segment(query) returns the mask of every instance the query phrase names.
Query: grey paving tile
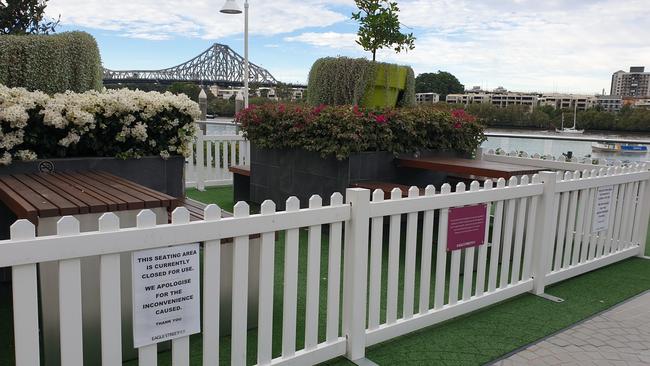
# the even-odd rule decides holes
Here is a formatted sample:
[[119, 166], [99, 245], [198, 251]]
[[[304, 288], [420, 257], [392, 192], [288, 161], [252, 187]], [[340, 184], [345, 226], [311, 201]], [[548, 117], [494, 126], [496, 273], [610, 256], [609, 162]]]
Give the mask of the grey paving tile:
[[552, 365], [571, 366], [578, 365], [629, 366], [650, 365], [650, 292], [602, 314], [546, 339], [519, 352], [496, 364], [501, 365]]

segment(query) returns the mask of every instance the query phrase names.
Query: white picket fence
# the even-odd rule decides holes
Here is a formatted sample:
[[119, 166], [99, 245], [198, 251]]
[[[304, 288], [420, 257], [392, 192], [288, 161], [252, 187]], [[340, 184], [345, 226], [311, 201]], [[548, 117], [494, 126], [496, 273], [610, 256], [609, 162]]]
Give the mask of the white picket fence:
[[204, 135], [199, 132], [195, 140], [192, 144], [192, 155], [186, 159], [185, 170], [185, 175], [186, 186], [196, 188], [202, 191], [205, 187], [212, 186], [219, 186], [232, 184], [233, 175], [228, 168], [234, 165], [249, 165], [250, 157], [250, 144], [241, 134], [235, 135]]
[[[319, 196], [312, 196], [308, 208], [300, 209], [297, 198], [289, 198], [286, 211], [276, 213], [274, 202], [263, 202], [260, 214], [250, 215], [247, 203], [236, 204], [233, 217], [220, 219], [220, 209], [212, 204], [205, 209], [205, 221], [190, 222], [185, 208], [175, 209], [171, 224], [156, 225], [153, 213], [146, 209], [138, 215], [136, 228], [120, 229], [117, 217], [110, 212], [101, 217], [98, 232], [79, 233], [79, 224], [73, 217], [64, 217], [58, 222], [58, 235], [35, 238], [35, 226], [21, 219], [11, 227], [11, 240], [0, 241], [0, 267], [12, 266], [16, 365], [39, 365], [39, 324], [37, 278], [37, 263], [58, 261], [60, 278], [61, 364], [65, 366], [83, 364], [80, 257], [101, 256], [101, 350], [103, 365], [121, 365], [121, 333], [132, 331], [120, 328], [120, 253], [198, 242], [203, 243], [202, 323], [203, 365], [216, 365], [221, 356], [219, 345], [221, 239], [233, 238], [231, 361], [232, 365], [246, 365], [247, 333], [248, 275], [249, 266], [259, 266], [257, 360], [258, 365], [313, 364], [344, 355], [353, 361], [364, 357], [366, 347], [398, 336], [467, 313], [526, 292], [542, 293], [545, 286], [632, 256], [643, 255], [650, 211], [650, 173], [645, 165], [570, 173], [561, 176], [553, 172], [506, 181], [472, 183], [468, 191], [461, 182], [452, 193], [450, 185], [443, 185], [439, 194], [429, 185], [423, 195], [414, 187], [404, 199], [397, 189], [387, 201], [380, 190], [372, 193], [364, 189], [347, 189], [345, 205], [340, 194], [333, 195], [326, 207]], [[486, 229], [486, 245], [447, 252], [446, 248], [449, 208], [486, 203], [489, 207]], [[591, 226], [597, 188], [613, 186], [614, 192], [607, 230], [592, 234]], [[299, 252], [306, 249], [306, 285], [304, 325], [304, 348], [296, 348]], [[282, 350], [274, 359], [272, 351], [274, 297], [282, 295]], [[172, 341], [173, 365], [189, 365], [189, 337]], [[139, 365], [157, 365], [156, 345], [139, 348]], [[261, 234], [259, 263], [249, 263], [249, 235]], [[284, 267], [276, 268], [274, 254], [278, 232], [284, 232]], [[321, 276], [327, 278], [325, 323], [319, 323]], [[276, 270], [284, 271], [282, 294], [274, 294], [273, 277]], [[322, 243], [328, 246], [327, 268], [320, 268]], [[300, 229], [307, 229], [307, 245], [299, 246]], [[385, 269], [381, 250], [387, 245], [388, 257]], [[404, 240], [404, 261], [400, 260], [402, 236]], [[381, 302], [386, 302], [386, 314], [381, 313]], [[330, 231], [322, 236], [323, 224]], [[387, 224], [387, 238], [382, 237]]]

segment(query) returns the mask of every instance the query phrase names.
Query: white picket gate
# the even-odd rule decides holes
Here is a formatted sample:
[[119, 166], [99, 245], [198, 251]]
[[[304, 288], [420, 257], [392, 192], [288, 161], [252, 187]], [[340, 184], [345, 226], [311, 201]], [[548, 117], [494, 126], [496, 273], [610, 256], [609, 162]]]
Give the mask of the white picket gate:
[[193, 187], [202, 190], [206, 187], [211, 186], [220, 186], [232, 184], [233, 175], [228, 168], [234, 165], [250, 165], [250, 143], [241, 134], [235, 135], [204, 135], [199, 132], [196, 137], [196, 141], [192, 143], [192, 154], [186, 159], [185, 170], [185, 179], [187, 187]]
[[[171, 224], [156, 225], [153, 213], [146, 209], [139, 214], [136, 228], [120, 229], [117, 217], [110, 212], [101, 217], [99, 231], [79, 233], [78, 221], [70, 216], [59, 220], [57, 236], [35, 237], [34, 225], [21, 219], [11, 227], [11, 240], [0, 241], [0, 267], [12, 267], [16, 365], [39, 365], [39, 323], [37, 277], [37, 263], [58, 261], [60, 278], [61, 362], [63, 366], [83, 364], [80, 257], [101, 256], [101, 342], [103, 365], [121, 365], [121, 333], [131, 331], [120, 327], [120, 253], [198, 242], [203, 243], [202, 323], [203, 365], [219, 364], [220, 261], [223, 239], [233, 238], [231, 365], [247, 364], [247, 294], [249, 266], [259, 266], [257, 349], [257, 365], [313, 364], [343, 355], [353, 360], [364, 357], [366, 347], [481, 308], [529, 291], [541, 295], [545, 286], [644, 252], [650, 207], [650, 173], [645, 165], [562, 175], [547, 171], [529, 178], [489, 181], [482, 187], [474, 181], [468, 189], [460, 183], [452, 193], [450, 185], [444, 185], [439, 194], [429, 185], [422, 196], [417, 188], [412, 188], [405, 199], [396, 189], [389, 200], [384, 200], [383, 192], [360, 189], [347, 189], [345, 205], [341, 194], [332, 195], [329, 206], [322, 206], [321, 197], [312, 196], [308, 208], [300, 209], [297, 198], [287, 200], [286, 211], [276, 213], [274, 202], [264, 202], [260, 214], [250, 215], [248, 205], [242, 202], [235, 205], [234, 217], [221, 219], [218, 206], [207, 206], [204, 221], [189, 222], [189, 214], [183, 207], [174, 211]], [[447, 225], [450, 208], [483, 203], [489, 206], [485, 235], [487, 245], [447, 252]], [[607, 230], [592, 234], [591, 226], [597, 188], [607, 186], [615, 188]], [[281, 354], [273, 358], [272, 348], [274, 296], [273, 277], [276, 270], [283, 270]], [[297, 349], [299, 252], [306, 249], [306, 285], [304, 325], [304, 347]], [[189, 365], [189, 337], [172, 341], [173, 365]], [[249, 235], [261, 234], [260, 263], [249, 263]], [[157, 365], [157, 346], [139, 348], [139, 365]], [[282, 268], [276, 268], [274, 256], [277, 232], [284, 232], [284, 259]], [[321, 276], [327, 276], [325, 323], [319, 323]], [[323, 224], [329, 229], [325, 243], [328, 247], [327, 268], [320, 268]], [[300, 229], [307, 230], [306, 247], [299, 246]], [[388, 258], [384, 265], [382, 250], [387, 245]], [[400, 259], [401, 242], [405, 250], [403, 263]], [[382, 315], [380, 302], [386, 302], [386, 313]]]

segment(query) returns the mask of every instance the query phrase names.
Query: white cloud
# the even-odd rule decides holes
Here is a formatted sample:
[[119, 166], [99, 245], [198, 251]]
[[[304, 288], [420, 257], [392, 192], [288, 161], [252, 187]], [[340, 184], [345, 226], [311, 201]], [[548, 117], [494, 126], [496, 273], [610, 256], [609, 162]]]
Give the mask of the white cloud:
[[[487, 84], [491, 88], [501, 85], [517, 90], [597, 92], [604, 88], [608, 89], [611, 75], [614, 71], [638, 64], [642, 65], [650, 59], [650, 11], [647, 0], [585, 0], [581, 1], [491, 0], [476, 1], [464, 0], [407, 0], [398, 2], [401, 9], [400, 21], [417, 33], [416, 49], [399, 55], [387, 49], [379, 52], [378, 59], [412, 65], [417, 72], [447, 70], [457, 75], [467, 86]], [[355, 35], [347, 33], [312, 33], [286, 38], [320, 47], [324, 46], [350, 53], [359, 49], [354, 43]]]
[[[646, 0], [400, 0], [400, 20], [417, 35], [416, 49], [407, 53], [395, 54], [389, 50], [380, 51], [379, 60], [410, 64], [419, 72], [446, 70], [456, 74], [465, 85], [486, 85], [492, 88], [500, 85], [516, 90], [595, 92], [608, 87], [612, 72], [634, 65], [650, 65], [650, 10]], [[218, 12], [224, 0], [196, 0], [191, 2], [179, 0], [50, 0], [47, 10], [50, 15], [61, 14], [63, 23], [117, 32], [126, 37], [158, 40], [179, 37], [191, 37], [211, 40], [242, 33], [242, 16], [228, 16]], [[346, 27], [331, 27], [348, 20], [353, 0], [251, 0], [251, 32], [256, 35], [286, 35], [284, 41], [305, 49], [304, 55], [315, 57], [341, 54], [354, 56], [367, 55], [355, 42], [356, 36]], [[286, 60], [274, 60], [274, 64], [286, 64], [286, 77], [305, 79], [310, 65], [296, 65], [295, 60], [287, 56]], [[274, 40], [265, 47], [286, 46]]]
[[285, 37], [284, 40], [290, 42], [301, 42], [309, 44], [313, 46], [322, 47], [328, 47], [341, 50], [363, 50], [356, 42], [357, 35], [353, 33], [321, 32], [306, 32], [297, 36]]
[[[244, 30], [242, 16], [225, 15], [219, 12], [224, 2], [223, 0], [198, 0], [194, 1], [172, 0], [134, 0], [130, 1], [118, 0], [51, 0], [48, 4], [47, 13], [52, 16], [60, 14], [62, 23], [68, 25], [74, 25], [119, 32], [128, 37], [150, 39], [167, 39], [179, 36], [215, 39], [240, 33]], [[347, 16], [331, 10], [329, 2], [310, 0], [296, 1], [284, 0], [251, 1], [250, 10], [250, 33], [260, 35], [273, 35], [291, 32], [308, 27], [325, 27], [347, 19]], [[334, 2], [339, 5], [344, 0]]]

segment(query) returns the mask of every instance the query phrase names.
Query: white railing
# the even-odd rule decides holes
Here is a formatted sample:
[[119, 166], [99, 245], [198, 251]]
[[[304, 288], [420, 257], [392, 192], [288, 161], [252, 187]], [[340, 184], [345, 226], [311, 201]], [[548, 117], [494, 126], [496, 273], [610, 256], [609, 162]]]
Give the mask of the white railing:
[[192, 143], [192, 153], [190, 157], [186, 159], [185, 170], [185, 176], [186, 186], [197, 188], [201, 190], [208, 186], [215, 186], [228, 185], [232, 184], [233, 174], [229, 171], [229, 167], [235, 165], [249, 165], [250, 157], [250, 144], [241, 134], [237, 135], [203, 135], [199, 133], [196, 138], [196, 141]]
[[[551, 155], [546, 155], [534, 154], [530, 155], [525, 152], [521, 152], [513, 151], [508, 153], [502, 152], [497, 152], [491, 149], [481, 152], [482, 160], [502, 163], [531, 166], [558, 171], [571, 171], [588, 169], [589, 170], [602, 167], [607, 167], [607, 163], [599, 159], [595, 159], [588, 157], [580, 158], [574, 157], [567, 159], [563, 156], [555, 157]], [[611, 161], [615, 165], [622, 165], [621, 161]]]
[[[235, 204], [234, 217], [221, 219], [218, 206], [207, 206], [204, 221], [189, 222], [189, 213], [182, 207], [174, 211], [171, 224], [157, 225], [152, 211], [140, 211], [135, 228], [120, 229], [117, 217], [110, 212], [100, 217], [99, 231], [80, 233], [77, 219], [66, 216], [59, 221], [57, 235], [36, 238], [34, 225], [21, 219], [11, 227], [11, 240], [0, 241], [0, 267], [12, 267], [16, 361], [18, 365], [39, 365], [39, 317], [36, 264], [55, 261], [59, 269], [61, 365], [82, 365], [84, 330], [82, 326], [81, 261], [86, 257], [100, 256], [101, 351], [104, 365], [121, 364], [122, 333], [132, 331], [120, 328], [120, 265], [120, 253], [199, 242], [203, 244], [202, 323], [203, 365], [219, 364], [220, 318], [226, 310], [231, 320], [230, 364], [245, 365], [248, 336], [247, 308], [251, 310], [250, 286], [259, 299], [253, 309], [257, 316], [257, 364], [313, 364], [343, 355], [352, 360], [363, 358], [367, 347], [530, 291], [541, 295], [545, 286], [632, 256], [643, 256], [650, 212], [650, 173], [644, 165], [593, 172], [569, 173], [560, 178], [556, 172], [543, 172], [530, 178], [489, 181], [482, 187], [473, 181], [468, 190], [461, 182], [452, 193], [450, 185], [443, 185], [439, 194], [429, 185], [422, 196], [417, 188], [412, 188], [405, 199], [397, 189], [387, 201], [381, 192], [348, 188], [345, 205], [341, 194], [332, 195], [329, 206], [323, 206], [319, 196], [312, 196], [308, 208], [300, 209], [297, 198], [286, 200], [287, 211], [276, 212], [274, 202], [263, 202], [260, 214], [250, 215], [247, 203]], [[447, 251], [449, 214], [452, 208], [486, 203], [487, 207], [485, 246]], [[592, 225], [599, 187], [614, 188], [606, 230], [592, 234]], [[281, 352], [272, 352], [274, 298], [282, 298]], [[189, 364], [189, 337], [172, 341], [173, 365]], [[226, 276], [232, 279], [230, 311], [220, 307], [224, 263], [232, 263]], [[157, 361], [156, 345], [138, 349], [140, 365], [156, 365]], [[304, 347], [297, 349], [298, 303], [304, 303]], [[275, 261], [276, 232], [284, 239], [284, 261]], [[273, 280], [276, 269], [284, 272], [281, 294], [274, 294]], [[298, 278], [301, 251], [306, 252], [306, 278]], [[327, 246], [327, 268], [321, 268], [321, 243]], [[259, 261], [249, 262], [249, 252], [259, 247]], [[307, 288], [304, 299], [299, 299], [298, 281]], [[222, 249], [226, 238], [233, 238], [231, 251]], [[300, 230], [306, 230], [306, 245], [300, 246]], [[258, 267], [258, 278], [252, 278], [248, 269]], [[326, 290], [320, 291], [322, 277], [327, 277]], [[387, 247], [387, 261], [381, 254]], [[323, 224], [330, 230], [322, 235]], [[380, 303], [387, 304], [383, 315]], [[259, 233], [260, 239], [249, 238]]]

